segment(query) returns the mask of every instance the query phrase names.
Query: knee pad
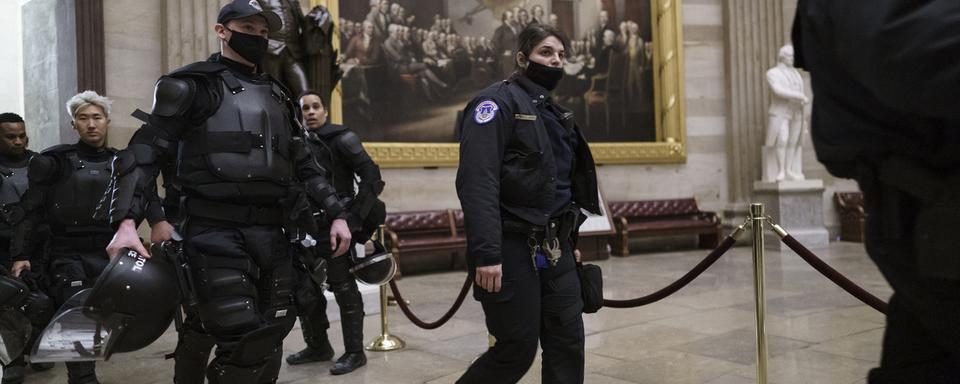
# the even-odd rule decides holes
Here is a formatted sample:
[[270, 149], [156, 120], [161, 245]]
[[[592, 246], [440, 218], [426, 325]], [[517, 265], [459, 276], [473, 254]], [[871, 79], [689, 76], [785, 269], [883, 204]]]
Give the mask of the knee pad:
[[350, 281], [346, 283], [334, 286], [332, 290], [342, 314], [358, 316], [362, 319], [364, 315], [364, 307], [361, 294], [358, 289], [355, 281]]
[[215, 298], [199, 304], [199, 313], [205, 328], [213, 335], [218, 338], [241, 335], [250, 330], [259, 327], [261, 318], [256, 308], [253, 298], [249, 296], [232, 296]]
[[207, 371], [207, 377], [211, 383], [250, 384], [257, 384], [276, 379], [280, 367], [279, 362], [282, 352], [282, 341], [289, 329], [280, 325], [272, 325], [257, 329], [244, 335], [234, 346], [229, 355], [219, 356], [214, 359]]

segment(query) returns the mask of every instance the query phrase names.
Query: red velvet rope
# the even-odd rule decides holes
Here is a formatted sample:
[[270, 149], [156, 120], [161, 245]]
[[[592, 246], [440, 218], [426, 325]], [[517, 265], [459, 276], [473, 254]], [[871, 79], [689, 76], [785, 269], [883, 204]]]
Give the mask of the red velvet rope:
[[604, 306], [612, 308], [632, 308], [650, 304], [663, 299], [678, 291], [690, 283], [711, 266], [735, 244], [736, 240], [730, 236], [726, 236], [718, 246], [690, 271], [676, 281], [665, 287], [649, 295], [627, 300], [620, 300], [604, 299]]
[[819, 258], [790, 235], [787, 235], [780, 240], [803, 259], [815, 269], [840, 287], [864, 303], [882, 313], [886, 313], [888, 304], [865, 290], [848, 279], [821, 259]]
[[432, 322], [425, 322], [414, 314], [402, 296], [394, 279], [389, 282], [390, 288], [395, 298], [397, 303], [401, 310], [408, 319], [417, 326], [423, 329], [435, 329], [440, 327], [450, 320], [453, 316], [460, 308], [472, 283], [472, 280], [468, 274], [465, 280], [462, 288], [453, 306], [440, 318], [436, 321]]

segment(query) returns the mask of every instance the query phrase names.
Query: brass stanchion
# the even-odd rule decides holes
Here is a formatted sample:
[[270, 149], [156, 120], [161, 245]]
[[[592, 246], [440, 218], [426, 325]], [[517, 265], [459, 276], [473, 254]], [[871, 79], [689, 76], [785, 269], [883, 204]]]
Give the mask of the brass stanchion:
[[764, 225], [765, 217], [763, 204], [755, 203], [750, 206], [753, 235], [753, 255], [756, 311], [756, 334], [757, 384], [767, 384], [767, 360], [768, 356], [767, 343], [765, 329], [765, 308], [764, 285]]
[[[405, 342], [397, 336], [389, 334], [387, 314], [388, 303], [387, 286], [388, 285], [384, 284], [379, 286], [380, 309], [381, 333], [368, 344], [365, 349], [371, 351], [384, 352], [398, 350], [405, 347]], [[381, 242], [384, 241], [384, 226], [381, 225], [376, 234], [376, 236]]]

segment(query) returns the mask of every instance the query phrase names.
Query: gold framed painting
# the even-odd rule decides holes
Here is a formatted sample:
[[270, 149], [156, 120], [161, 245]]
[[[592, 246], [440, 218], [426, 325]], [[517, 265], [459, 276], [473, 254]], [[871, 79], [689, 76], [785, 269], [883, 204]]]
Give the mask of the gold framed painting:
[[655, 163], [681, 163], [686, 161], [686, 142], [681, 17], [679, 0], [310, 0], [310, 6], [324, 5], [335, 22], [334, 46], [339, 51], [343, 77], [330, 97], [331, 120], [348, 125], [364, 139], [367, 150], [383, 168], [457, 166], [459, 153], [455, 130], [458, 114], [476, 92], [512, 73], [516, 36], [525, 24], [537, 22], [553, 24], [570, 38], [564, 79], [554, 93], [559, 103], [574, 110], [598, 164]]

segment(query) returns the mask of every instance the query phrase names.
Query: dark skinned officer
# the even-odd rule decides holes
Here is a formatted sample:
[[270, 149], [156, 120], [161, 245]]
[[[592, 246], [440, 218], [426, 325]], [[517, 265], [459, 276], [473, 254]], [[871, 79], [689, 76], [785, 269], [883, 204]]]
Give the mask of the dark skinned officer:
[[587, 144], [570, 111], [554, 102], [550, 94], [562, 77], [566, 38], [553, 27], [535, 23], [520, 32], [516, 57], [518, 69], [512, 77], [482, 90], [467, 106], [460, 122], [461, 157], [456, 184], [464, 215], [468, 245], [467, 257], [468, 271], [475, 274], [474, 297], [482, 303], [488, 331], [495, 339], [495, 345], [476, 360], [458, 382], [463, 383], [515, 383], [527, 372], [534, 360], [539, 342], [543, 350], [542, 379], [544, 383], [582, 383], [584, 379], [584, 336], [581, 290], [575, 267], [575, 246], [578, 226], [584, 217], [580, 210], [599, 212], [595, 165]]

